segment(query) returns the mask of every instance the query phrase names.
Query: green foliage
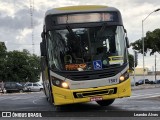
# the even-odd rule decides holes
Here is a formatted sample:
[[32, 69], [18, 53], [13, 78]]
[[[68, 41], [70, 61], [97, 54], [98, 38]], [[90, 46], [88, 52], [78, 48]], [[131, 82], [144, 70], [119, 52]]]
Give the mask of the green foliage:
[[[144, 37], [144, 50], [145, 54], [148, 52], [150, 52], [150, 55], [152, 55], [156, 52], [160, 53], [160, 29], [155, 29], [155, 30], [151, 32], [149, 30], [146, 34], [146, 37]], [[138, 40], [133, 43], [131, 43], [131, 47], [132, 46], [135, 51], [136, 49], [139, 53], [143, 53], [142, 43], [142, 39], [140, 39]]]
[[40, 74], [40, 57], [39, 57], [35, 55], [30, 54], [27, 50], [23, 50], [22, 52], [18, 51], [14, 51], [8, 52], [6, 54], [5, 60], [3, 61], [4, 67], [4, 69], [0, 69], [0, 73], [1, 71], [3, 74], [2, 78], [0, 78], [4, 81], [8, 81], [25, 82], [37, 82], [39, 80]]
[[[134, 56], [130, 54], [128, 54], [129, 64], [129, 70], [133, 70], [134, 66]], [[135, 64], [135, 68], [137, 65], [137, 61]]]
[[5, 64], [3, 63], [5, 63], [6, 53], [6, 47], [4, 43], [2, 42], [0, 42], [0, 79], [1, 81], [4, 77], [4, 74], [2, 70], [6, 69], [5, 68]]

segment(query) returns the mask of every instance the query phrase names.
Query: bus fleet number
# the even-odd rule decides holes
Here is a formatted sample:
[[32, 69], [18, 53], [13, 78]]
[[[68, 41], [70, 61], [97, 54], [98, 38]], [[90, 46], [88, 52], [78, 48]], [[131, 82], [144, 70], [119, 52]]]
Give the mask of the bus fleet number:
[[109, 83], [117, 83], [117, 79], [109, 79]]

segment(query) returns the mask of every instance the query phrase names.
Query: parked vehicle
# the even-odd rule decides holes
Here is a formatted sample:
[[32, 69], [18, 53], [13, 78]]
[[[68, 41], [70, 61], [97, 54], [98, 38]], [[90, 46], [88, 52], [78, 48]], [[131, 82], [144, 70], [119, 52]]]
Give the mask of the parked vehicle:
[[156, 80], [155, 82], [154, 80], [154, 84], [160, 84], [160, 80]]
[[24, 85], [24, 89], [22, 90], [27, 91], [42, 91], [43, 89], [43, 85], [42, 85], [38, 83], [27, 83]]
[[21, 83], [13, 82], [6, 82], [4, 85], [4, 87], [7, 93], [12, 92], [23, 92], [23, 85], [19, 84]]
[[2, 81], [0, 81], [0, 92], [4, 93], [4, 82]]
[[[140, 80], [134, 84], [137, 85], [135, 86], [140, 85], [144, 84], [144, 80]], [[145, 84], [153, 84], [153, 81], [149, 81], [148, 79], [145, 79]]]

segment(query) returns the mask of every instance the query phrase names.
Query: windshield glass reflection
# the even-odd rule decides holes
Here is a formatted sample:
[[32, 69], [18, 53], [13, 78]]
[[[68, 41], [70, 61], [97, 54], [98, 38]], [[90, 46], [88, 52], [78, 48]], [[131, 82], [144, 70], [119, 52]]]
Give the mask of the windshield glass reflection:
[[112, 65], [121, 65], [123, 64], [126, 57], [125, 41], [124, 38], [125, 37], [124, 30], [122, 26], [111, 26], [105, 27], [107, 26], [88, 28], [80, 28], [72, 29], [68, 26], [67, 25], [66, 29], [60, 30], [49, 31], [47, 35], [48, 43], [49, 62], [50, 66], [53, 70], [68, 71], [82, 71], [104, 69]]

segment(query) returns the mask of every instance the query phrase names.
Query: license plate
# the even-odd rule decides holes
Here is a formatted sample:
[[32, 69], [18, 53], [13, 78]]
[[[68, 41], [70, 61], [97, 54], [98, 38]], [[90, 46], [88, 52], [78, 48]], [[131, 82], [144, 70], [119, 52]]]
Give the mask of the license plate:
[[104, 99], [101, 97], [93, 97], [89, 99], [91, 100], [89, 101], [99, 101]]

